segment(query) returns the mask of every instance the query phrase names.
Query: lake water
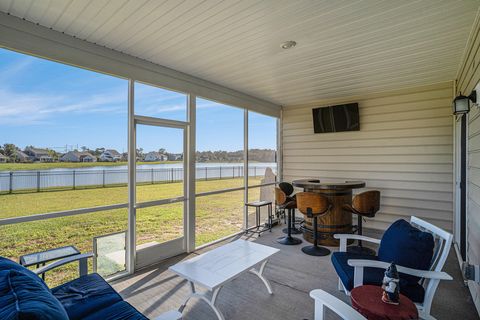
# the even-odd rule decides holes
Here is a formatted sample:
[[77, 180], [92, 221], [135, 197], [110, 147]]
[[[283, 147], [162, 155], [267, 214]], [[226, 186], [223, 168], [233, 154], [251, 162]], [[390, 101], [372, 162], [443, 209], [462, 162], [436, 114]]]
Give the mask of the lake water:
[[[44, 170], [8, 171], [4, 171], [0, 172], [0, 192], [11, 192], [21, 190], [27, 190], [38, 191], [55, 188], [75, 189], [81, 187], [104, 187], [125, 184], [128, 182], [128, 171], [126, 165], [118, 166], [100, 166], [80, 168], [56, 168]], [[137, 183], [169, 183], [182, 181], [184, 176], [183, 163], [166, 163], [164, 164], [147, 164], [137, 165], [136, 176]], [[215, 179], [227, 179], [243, 177], [244, 175], [243, 163], [196, 163], [196, 178], [204, 180]], [[248, 175], [252, 177], [263, 177], [267, 168], [271, 168], [273, 172], [276, 172], [276, 163], [249, 163]]]
[[[104, 166], [100, 165], [91, 167], [79, 168], [55, 168], [51, 169], [41, 170], [42, 172], [47, 171], [70, 171], [74, 170], [78, 171], [91, 170], [107, 170], [111, 171], [120, 170], [126, 170], [128, 165], [116, 166]], [[184, 163], [169, 163], [161, 164], [155, 163], [157, 164], [145, 164], [137, 165], [137, 169], [151, 169], [174, 168], [182, 168]], [[243, 163], [212, 163], [196, 163], [196, 168], [209, 168], [220, 167], [224, 168], [235, 167], [243, 166]], [[276, 163], [259, 163], [253, 162], [249, 164], [249, 167], [257, 167], [261, 168], [272, 167], [276, 167]], [[29, 169], [22, 172], [31, 172]], [[36, 172], [38, 170], [31, 170]]]

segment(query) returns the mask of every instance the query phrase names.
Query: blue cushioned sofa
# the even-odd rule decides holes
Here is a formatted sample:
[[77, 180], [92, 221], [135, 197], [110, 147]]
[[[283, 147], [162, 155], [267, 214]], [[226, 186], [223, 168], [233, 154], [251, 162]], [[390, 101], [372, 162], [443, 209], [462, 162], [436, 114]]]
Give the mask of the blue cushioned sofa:
[[[126, 301], [98, 274], [86, 274], [86, 261], [92, 254], [83, 254], [64, 259], [39, 269], [34, 272], [8, 259], [0, 257], [0, 320], [49, 320], [80, 319], [91, 320], [95, 319], [108, 320], [119, 320], [126, 319], [133, 320], [148, 319]], [[57, 287], [50, 289], [38, 275], [59, 266], [76, 260], [80, 260], [80, 277]]]

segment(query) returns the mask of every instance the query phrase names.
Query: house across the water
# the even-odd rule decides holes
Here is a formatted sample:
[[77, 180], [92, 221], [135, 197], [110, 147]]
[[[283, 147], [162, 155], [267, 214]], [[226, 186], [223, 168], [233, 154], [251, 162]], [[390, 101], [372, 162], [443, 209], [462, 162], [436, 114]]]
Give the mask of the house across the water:
[[27, 147], [24, 152], [29, 156], [32, 161], [47, 162], [53, 162], [53, 157], [50, 155], [49, 150], [45, 149], [31, 147]]
[[148, 153], [145, 156], [144, 161], [150, 162], [157, 161], [166, 161], [168, 160], [168, 156], [164, 154], [162, 154], [158, 152], [153, 151]]
[[70, 151], [66, 153], [59, 159], [62, 162], [96, 162], [97, 158], [88, 152]]
[[107, 149], [109, 150], [105, 150], [100, 156], [99, 159], [100, 161], [109, 162], [114, 162], [119, 161], [122, 159], [122, 155], [117, 151], [113, 149]]

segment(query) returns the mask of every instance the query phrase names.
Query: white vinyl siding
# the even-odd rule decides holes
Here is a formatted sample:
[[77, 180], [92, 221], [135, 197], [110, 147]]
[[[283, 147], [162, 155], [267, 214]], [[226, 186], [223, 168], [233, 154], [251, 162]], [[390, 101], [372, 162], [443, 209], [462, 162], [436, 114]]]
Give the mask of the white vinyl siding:
[[[367, 219], [366, 227], [383, 229], [399, 218], [409, 219], [412, 214], [425, 219], [443, 228], [452, 230], [453, 203], [453, 134], [451, 110], [452, 92], [452, 81], [440, 84], [427, 86], [385, 94], [345, 100], [323, 101], [310, 105], [285, 107], [283, 113], [283, 166], [284, 180], [289, 181], [299, 178], [316, 177], [323, 179], [362, 180], [366, 181], [368, 189], [378, 189], [382, 192], [381, 209], [374, 219]], [[358, 101], [360, 116], [360, 131], [319, 134], [313, 134], [312, 108]]]
[[[480, 264], [480, 158], [480, 113], [478, 109], [474, 107], [468, 115], [468, 142], [467, 146], [468, 154], [468, 175], [467, 180], [468, 184], [467, 188], [468, 192], [467, 211], [467, 260], [472, 264]], [[461, 93], [468, 95], [477, 86], [480, 81], [480, 17], [477, 13], [477, 18], [473, 27], [457, 77], [457, 93]], [[478, 310], [480, 307], [480, 285], [474, 283], [469, 280], [469, 287]]]

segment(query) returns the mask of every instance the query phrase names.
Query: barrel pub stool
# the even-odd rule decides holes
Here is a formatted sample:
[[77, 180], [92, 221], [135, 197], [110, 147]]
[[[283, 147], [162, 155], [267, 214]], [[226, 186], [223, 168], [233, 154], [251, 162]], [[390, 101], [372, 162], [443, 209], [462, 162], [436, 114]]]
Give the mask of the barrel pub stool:
[[[253, 202], [245, 203], [245, 207], [255, 207], [255, 212], [256, 224], [252, 228], [248, 228], [248, 213], [246, 219], [246, 226], [247, 228], [245, 233], [248, 234], [249, 232], [256, 233], [260, 236], [262, 232], [269, 230], [271, 232], [273, 222], [272, 203], [271, 201], [257, 201]], [[267, 205], [268, 211], [268, 220], [266, 224], [261, 225], [261, 208]]]
[[287, 196], [280, 188], [276, 187], [275, 190], [275, 201], [277, 206], [282, 210], [287, 210], [288, 221], [287, 224], [287, 235], [278, 239], [277, 238], [277, 242], [284, 245], [297, 245], [303, 242], [302, 240], [297, 238], [292, 237], [291, 233], [292, 227], [292, 212], [296, 207], [296, 202], [293, 198], [288, 198]]
[[[352, 201], [352, 205], [345, 204], [342, 208], [347, 211], [357, 215], [358, 219], [358, 225], [357, 227], [358, 235], [363, 235], [363, 230], [362, 223], [363, 217], [373, 218], [380, 208], [380, 191], [375, 190], [371, 190], [355, 195]], [[368, 255], [374, 255], [377, 253], [375, 251], [369, 248], [363, 247], [361, 239], [358, 242], [358, 246], [349, 246], [347, 249], [348, 252], [361, 254]]]
[[313, 256], [325, 256], [330, 254], [330, 250], [324, 247], [318, 246], [318, 229], [317, 231], [318, 223], [318, 218], [328, 213], [331, 207], [331, 205], [326, 197], [321, 194], [313, 192], [301, 192], [296, 195], [297, 206], [300, 212], [304, 214], [309, 218], [313, 219], [313, 226], [312, 230], [313, 236], [313, 245], [303, 247], [302, 250], [305, 254]]
[[[287, 200], [292, 201], [290, 200], [295, 200], [295, 195], [292, 196], [293, 192], [294, 192], [294, 188], [290, 183], [286, 182], [283, 182], [279, 183], [279, 188], [286, 194], [287, 198]], [[293, 234], [301, 234], [302, 232], [300, 229], [296, 228], [296, 224], [304, 221], [301, 218], [298, 222], [295, 216], [295, 210], [293, 210], [292, 213], [292, 224], [290, 229], [290, 233]], [[286, 234], [289, 232], [287, 227], [282, 230], [282, 232]], [[285, 219], [286, 217], [284, 213]]]

